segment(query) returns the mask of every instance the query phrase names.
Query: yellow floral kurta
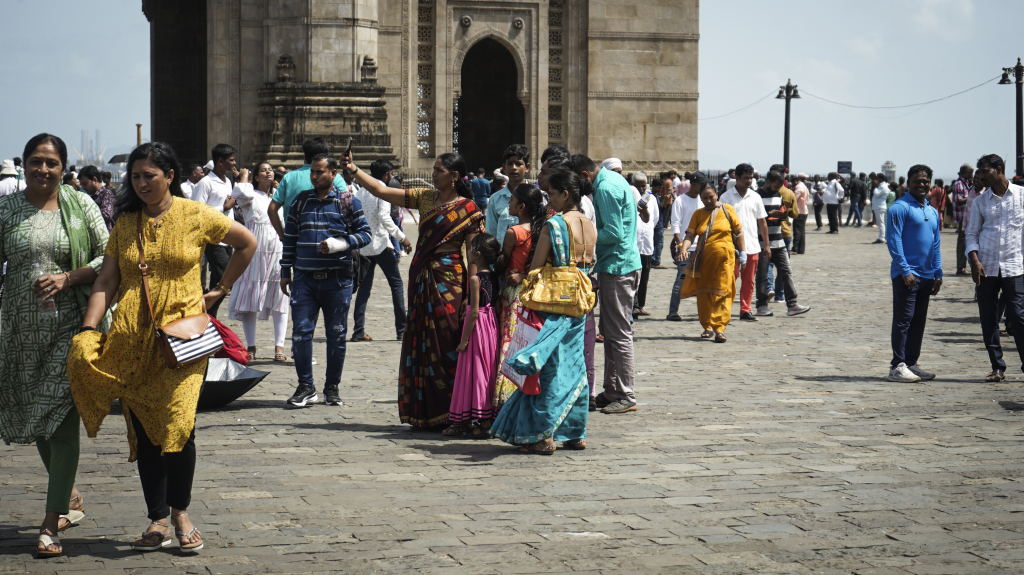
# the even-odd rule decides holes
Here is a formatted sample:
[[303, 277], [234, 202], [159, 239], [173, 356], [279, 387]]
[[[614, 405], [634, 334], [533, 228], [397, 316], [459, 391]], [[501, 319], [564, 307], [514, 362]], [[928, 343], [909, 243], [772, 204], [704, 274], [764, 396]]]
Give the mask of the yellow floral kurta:
[[105, 255], [116, 259], [121, 277], [118, 302], [108, 336], [91, 330], [74, 337], [68, 363], [68, 374], [74, 398], [89, 437], [95, 437], [113, 399], [118, 398], [126, 420], [131, 453], [129, 462], [136, 458], [136, 440], [130, 419], [133, 415], [140, 422], [151, 440], [166, 452], [180, 452], [194, 427], [197, 400], [205, 377], [206, 361], [175, 369], [167, 368], [151, 321], [145, 322], [149, 312], [144, 310], [137, 243], [137, 217], [142, 217], [153, 310], [157, 326], [202, 312], [201, 266], [205, 245], [221, 243], [233, 221], [203, 203], [175, 198], [170, 209], [154, 227], [151, 218], [142, 211], [121, 216], [112, 229]]

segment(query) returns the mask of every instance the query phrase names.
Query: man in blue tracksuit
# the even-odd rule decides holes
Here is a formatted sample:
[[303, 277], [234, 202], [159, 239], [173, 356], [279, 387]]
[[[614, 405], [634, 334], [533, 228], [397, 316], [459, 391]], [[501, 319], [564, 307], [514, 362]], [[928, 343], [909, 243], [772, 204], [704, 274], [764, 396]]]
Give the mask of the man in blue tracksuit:
[[941, 216], [927, 201], [933, 171], [925, 165], [915, 165], [908, 171], [908, 193], [894, 203], [887, 213], [886, 241], [892, 258], [891, 275], [893, 286], [893, 316], [891, 338], [893, 353], [888, 381], [907, 383], [933, 379], [936, 375], [922, 369], [918, 365], [930, 296], [939, 293], [942, 282], [940, 243]]

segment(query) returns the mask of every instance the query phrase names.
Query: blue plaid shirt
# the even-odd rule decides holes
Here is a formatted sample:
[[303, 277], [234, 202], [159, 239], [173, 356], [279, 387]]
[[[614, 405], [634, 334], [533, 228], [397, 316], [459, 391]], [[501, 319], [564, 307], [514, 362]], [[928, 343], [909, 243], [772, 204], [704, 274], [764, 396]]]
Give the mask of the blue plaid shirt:
[[[317, 197], [315, 190], [301, 191], [290, 207], [285, 224], [281, 265], [281, 279], [292, 278], [292, 268], [303, 271], [338, 270], [352, 275], [352, 250], [367, 246], [371, 240], [371, 230], [362, 210], [361, 203], [346, 189], [341, 189], [335, 186], [322, 201]], [[350, 248], [340, 252], [324, 254], [319, 251], [318, 245], [329, 237], [347, 239]]]

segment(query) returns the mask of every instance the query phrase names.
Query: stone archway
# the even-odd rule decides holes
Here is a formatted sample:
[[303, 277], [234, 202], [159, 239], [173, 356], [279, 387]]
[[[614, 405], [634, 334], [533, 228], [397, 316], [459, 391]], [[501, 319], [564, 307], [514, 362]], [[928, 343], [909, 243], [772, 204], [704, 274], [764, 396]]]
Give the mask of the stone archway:
[[507, 47], [492, 38], [485, 38], [471, 47], [463, 60], [460, 73], [461, 94], [457, 102], [457, 112], [453, 128], [455, 141], [459, 152], [466, 160], [470, 171], [483, 166], [489, 173], [502, 164], [502, 152], [512, 143], [525, 143], [525, 110], [517, 94], [518, 79], [518, 68], [514, 57]]

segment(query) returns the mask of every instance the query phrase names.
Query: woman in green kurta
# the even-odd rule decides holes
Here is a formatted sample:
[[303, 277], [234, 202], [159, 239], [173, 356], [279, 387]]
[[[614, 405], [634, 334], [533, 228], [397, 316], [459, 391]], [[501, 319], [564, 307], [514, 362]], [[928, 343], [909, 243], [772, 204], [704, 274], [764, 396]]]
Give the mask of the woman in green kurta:
[[[109, 234], [98, 207], [89, 196], [59, 183], [68, 158], [65, 143], [50, 134], [41, 134], [31, 139], [24, 151], [27, 189], [0, 198], [0, 261], [8, 262], [0, 318], [0, 432], [6, 443], [35, 443], [49, 475], [46, 509], [37, 547], [39, 557], [60, 556], [62, 549], [56, 534], [81, 519], [82, 498], [74, 487], [79, 455], [79, 416], [73, 402], [66, 371], [67, 358], [71, 340], [81, 324], [91, 286], [98, 273]], [[57, 318], [40, 313], [40, 301], [49, 300], [56, 302]], [[38, 264], [44, 276], [34, 278], [33, 264]]]

